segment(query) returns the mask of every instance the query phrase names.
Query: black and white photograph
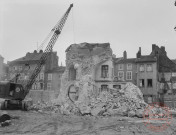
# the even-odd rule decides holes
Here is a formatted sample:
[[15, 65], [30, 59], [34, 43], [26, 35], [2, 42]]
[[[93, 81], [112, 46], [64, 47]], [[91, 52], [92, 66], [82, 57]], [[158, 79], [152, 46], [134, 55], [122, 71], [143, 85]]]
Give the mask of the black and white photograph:
[[0, 0], [0, 135], [176, 135], [176, 0]]

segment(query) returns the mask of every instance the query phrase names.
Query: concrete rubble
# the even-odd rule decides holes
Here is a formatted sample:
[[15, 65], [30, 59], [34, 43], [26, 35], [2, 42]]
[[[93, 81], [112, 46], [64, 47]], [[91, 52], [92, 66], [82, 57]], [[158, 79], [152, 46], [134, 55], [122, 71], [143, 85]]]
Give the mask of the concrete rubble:
[[58, 102], [56, 100], [49, 104], [36, 104], [31, 107], [31, 110], [35, 110], [41, 112], [46, 111], [59, 112], [66, 115], [74, 114], [77, 115], [82, 115], [103, 116], [111, 116], [120, 115], [132, 117], [136, 116], [139, 117], [143, 117], [143, 112], [145, 108], [147, 105], [144, 101], [140, 89], [131, 83], [127, 83], [124, 88], [119, 91], [115, 94], [117, 96], [115, 96], [109, 92], [104, 92], [100, 93], [97, 97], [93, 97], [89, 96], [85, 97], [85, 94], [86, 93], [80, 93], [80, 97], [84, 97], [84, 98], [79, 98], [79, 100], [75, 102], [74, 103], [68, 100], [68, 101], [64, 103]]

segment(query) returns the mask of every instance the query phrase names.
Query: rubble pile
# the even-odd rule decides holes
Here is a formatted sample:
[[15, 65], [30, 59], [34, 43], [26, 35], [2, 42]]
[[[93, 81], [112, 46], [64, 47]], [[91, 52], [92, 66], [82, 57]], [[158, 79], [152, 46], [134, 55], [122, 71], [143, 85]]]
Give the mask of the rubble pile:
[[[134, 116], [142, 117], [144, 109], [148, 105], [144, 102], [142, 94], [139, 88], [138, 88], [134, 85], [131, 83], [127, 83], [124, 88], [119, 91], [118, 91], [115, 89], [111, 89], [108, 91], [104, 91], [99, 94], [99, 96], [95, 97], [87, 97], [88, 99], [82, 101], [82, 102], [78, 100], [78, 101], [75, 102], [75, 106], [79, 109], [82, 115], [87, 114], [93, 115], [94, 116], [101, 115], [105, 116], [106, 115], [112, 116], [117, 115], [121, 115], [133, 117]], [[116, 91], [114, 92], [111, 91]]]
[[[142, 118], [144, 110], [147, 105], [144, 101], [140, 89], [131, 83], [127, 83], [124, 88], [119, 91], [115, 89], [111, 89], [108, 91], [104, 91], [100, 93], [97, 97], [93, 96], [88, 96], [89, 94], [85, 98], [85, 92], [79, 93], [80, 94], [78, 100], [74, 102], [68, 100], [64, 102], [56, 102], [56, 101], [51, 104], [41, 104], [41, 103], [33, 105], [30, 110], [35, 110], [40, 112], [41, 110], [44, 111], [60, 112], [61, 114], [68, 115], [74, 114], [75, 115], [82, 115], [103, 116], [111, 116], [120, 115], [132, 117], [136, 116]], [[116, 92], [111, 92], [114, 91]]]
[[29, 106], [28, 110], [31, 110], [41, 112], [48, 112], [46, 111], [53, 112], [58, 112], [58, 111], [60, 107], [59, 105], [55, 105], [51, 103], [46, 103], [48, 102], [44, 103], [39, 102], [36, 104], [32, 104], [34, 105]]

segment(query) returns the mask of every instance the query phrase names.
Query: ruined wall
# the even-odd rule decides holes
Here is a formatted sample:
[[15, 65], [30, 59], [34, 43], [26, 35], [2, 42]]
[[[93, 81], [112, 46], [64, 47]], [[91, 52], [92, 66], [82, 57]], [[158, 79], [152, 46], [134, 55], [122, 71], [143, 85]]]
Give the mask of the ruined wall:
[[66, 68], [61, 80], [61, 88], [59, 98], [63, 102], [70, 100], [70, 95], [69, 96], [70, 91], [74, 92], [70, 94], [74, 94], [75, 94], [75, 99], [77, 94], [77, 102], [82, 101], [84, 100], [87, 104], [88, 102], [92, 96], [96, 96], [98, 92], [98, 90], [95, 83], [95, 78], [96, 78], [95, 74], [97, 71], [97, 65], [105, 61], [113, 59], [112, 58], [112, 51], [109, 43], [97, 44], [82, 43], [80, 44], [73, 44], [68, 47], [66, 51]]

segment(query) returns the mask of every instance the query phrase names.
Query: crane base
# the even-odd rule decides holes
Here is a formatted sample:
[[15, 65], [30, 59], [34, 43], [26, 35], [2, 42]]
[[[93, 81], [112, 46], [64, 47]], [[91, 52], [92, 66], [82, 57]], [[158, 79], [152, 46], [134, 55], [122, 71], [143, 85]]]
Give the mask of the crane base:
[[27, 102], [18, 100], [5, 100], [5, 101], [1, 103], [0, 109], [3, 110], [22, 110], [27, 111], [28, 105], [27, 107]]

